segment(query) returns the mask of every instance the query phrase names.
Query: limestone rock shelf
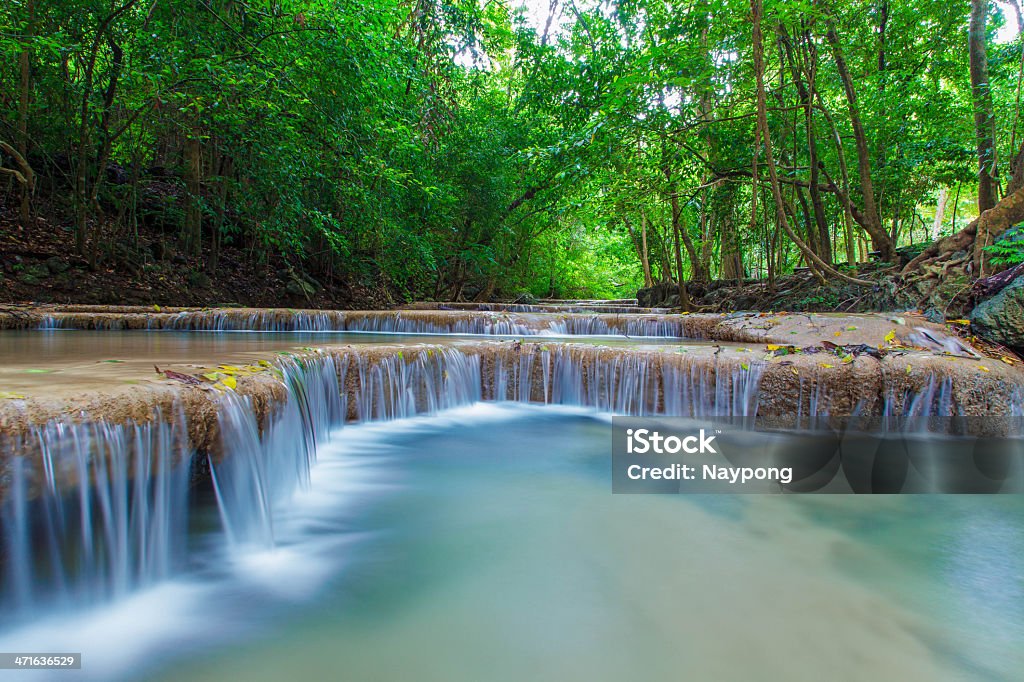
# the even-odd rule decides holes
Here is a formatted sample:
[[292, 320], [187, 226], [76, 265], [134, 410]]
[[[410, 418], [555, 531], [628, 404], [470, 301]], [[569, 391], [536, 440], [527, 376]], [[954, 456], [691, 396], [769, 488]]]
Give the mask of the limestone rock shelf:
[[[482, 400], [511, 400], [593, 407], [614, 413], [708, 416], [756, 415], [763, 425], [790, 425], [798, 418], [893, 414], [1013, 416], [1024, 410], [1024, 374], [1019, 367], [985, 356], [931, 324], [885, 315], [676, 315], [670, 322], [708, 340], [703, 342], [618, 339], [616, 346], [581, 336], [578, 341], [532, 336], [510, 339], [415, 337], [382, 334], [349, 343], [344, 335], [299, 344], [291, 335], [40, 332], [0, 331], [0, 497], [4, 467], [14, 457], [38, 460], [56, 423], [90, 423], [114, 427], [176, 422], [189, 450], [218, 458], [225, 405], [244, 406], [262, 429], [286, 403], [305, 392], [307, 382], [332, 387], [347, 421], [401, 418]], [[281, 321], [305, 314], [301, 311], [141, 311], [30, 309], [6, 316], [61, 317], [84, 329], [148, 328], [181, 315]], [[333, 319], [403, 319], [420, 314], [435, 322], [489, 314], [473, 311], [391, 311], [384, 313], [311, 313]], [[880, 358], [870, 351], [838, 357], [827, 345], [886, 347]], [[116, 363], [100, 340], [126, 344]], [[563, 313], [519, 315], [517, 322], [562, 318]], [[930, 350], [908, 348], [920, 334], [939, 346]], [[778, 354], [777, 345], [821, 350]], [[48, 343], [55, 344], [43, 367], [37, 366]], [[61, 343], [74, 344], [76, 351], [61, 358]], [[215, 372], [227, 372], [228, 381], [218, 381]], [[959, 351], [957, 356], [944, 351], [944, 343]], [[81, 346], [100, 343], [91, 353]], [[171, 375], [157, 375], [154, 364]], [[667, 316], [648, 316], [664, 324]], [[626, 316], [596, 316], [613, 321]]]

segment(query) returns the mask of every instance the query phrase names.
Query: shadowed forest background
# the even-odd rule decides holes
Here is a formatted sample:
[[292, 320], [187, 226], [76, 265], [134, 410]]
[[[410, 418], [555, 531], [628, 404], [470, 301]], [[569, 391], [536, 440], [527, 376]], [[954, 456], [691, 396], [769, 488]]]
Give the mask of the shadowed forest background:
[[848, 293], [807, 290], [789, 306], [832, 308], [858, 296], [878, 307], [955, 300], [976, 280], [1024, 260], [1015, 225], [1024, 219], [1024, 125], [1020, 120], [1023, 19], [1017, 2], [762, 0], [616, 1], [546, 0], [523, 7], [495, 0], [329, 1], [143, 0], [16, 0], [0, 6], [0, 197], [0, 300], [368, 306], [418, 299], [632, 298], [640, 288], [657, 287], [649, 302], [696, 308], [716, 280], [773, 291], [794, 269], [807, 283], [850, 286]]

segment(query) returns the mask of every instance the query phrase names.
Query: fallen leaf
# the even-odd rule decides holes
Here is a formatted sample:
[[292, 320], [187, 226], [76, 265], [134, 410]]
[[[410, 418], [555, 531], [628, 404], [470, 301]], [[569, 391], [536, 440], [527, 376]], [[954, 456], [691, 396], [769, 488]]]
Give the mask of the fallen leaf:
[[834, 365], [826, 363], [820, 363], [819, 366], [823, 368], [834, 368]]
[[171, 370], [160, 370], [158, 366], [154, 366], [156, 373], [161, 374], [168, 379], [175, 380], [190, 385], [201, 385], [202, 383], [198, 378], [191, 375], [181, 373]]
[[896, 334], [894, 329], [884, 336], [884, 341], [889, 344], [893, 344], [896, 339]]
[[235, 377], [231, 376], [225, 376], [220, 382], [229, 389], [234, 390], [237, 386], [237, 381]]
[[960, 326], [970, 325], [970, 320], [966, 319], [954, 319], [952, 320], [946, 320], [946, 324], [962, 325]]
[[979, 370], [986, 372], [990, 372], [990, 369], [987, 367], [983, 365], [980, 365], [978, 366]]
[[11, 392], [4, 391], [0, 393], [0, 399], [4, 399], [17, 400], [25, 399], [25, 396], [23, 395]]

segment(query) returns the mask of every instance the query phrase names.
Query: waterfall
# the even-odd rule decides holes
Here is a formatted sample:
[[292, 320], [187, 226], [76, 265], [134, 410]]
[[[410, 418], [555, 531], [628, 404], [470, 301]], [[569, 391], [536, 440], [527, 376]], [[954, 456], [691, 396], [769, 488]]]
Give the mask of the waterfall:
[[179, 412], [167, 421], [158, 414], [150, 425], [113, 425], [102, 422], [76, 424], [57, 421], [31, 430], [30, 435], [4, 447], [17, 454], [10, 458], [3, 478], [8, 492], [0, 505], [0, 533], [3, 549], [0, 613], [14, 619], [46, 608], [82, 606], [110, 600], [167, 577], [183, 562], [187, 515], [187, 490], [191, 456], [183, 414]]
[[[584, 345], [507, 342], [501, 343], [328, 350], [297, 359], [282, 358], [275, 369], [284, 385], [285, 397], [269, 410], [255, 409], [258, 394], [228, 392], [217, 398], [220, 450], [209, 461], [210, 476], [226, 540], [231, 549], [274, 547], [274, 518], [296, 490], [308, 486], [318, 447], [347, 421], [398, 419], [482, 401], [515, 401], [581, 406], [618, 414], [757, 417], [767, 364], [647, 351], [628, 351]], [[0, 444], [7, 455], [0, 470], [0, 613], [10, 623], [48, 608], [73, 608], [109, 601], [168, 577], [186, 565], [187, 504], [192, 453], [186, 416], [179, 411], [171, 415], [156, 414], [149, 424], [53, 422]], [[889, 390], [871, 410], [908, 415], [954, 414], [956, 407], [951, 382], [934, 374], [913, 390]], [[827, 415], [833, 404], [823, 381], [816, 380], [805, 388], [801, 377], [795, 417], [802, 420]], [[1013, 414], [1020, 414], [1020, 395], [1013, 400]], [[268, 414], [261, 423], [255, 414]]]
[[549, 333], [557, 335], [622, 335], [630, 337], [665, 337], [682, 338], [687, 337], [680, 318], [650, 317], [640, 317], [633, 315], [603, 315], [591, 314], [567, 316], [552, 320], [548, 327]]
[[169, 312], [81, 313], [73, 312], [57, 312], [39, 317], [36, 329], [138, 330], [306, 332], [370, 332], [375, 333], [531, 336], [538, 335], [610, 335], [634, 337], [664, 337], [683, 338], [687, 336], [682, 318], [649, 315], [571, 312], [548, 314], [517, 310], [490, 311], [483, 308], [472, 310], [322, 311], [276, 309], [264, 310], [222, 309]]
[[589, 407], [618, 414], [642, 416], [656, 414], [679, 416], [753, 416], [757, 410], [758, 388], [764, 364], [694, 363], [676, 363], [668, 361], [660, 354], [642, 354], [583, 346], [559, 345], [550, 348], [532, 344], [513, 354], [498, 354], [488, 360], [487, 373], [491, 380], [485, 387], [484, 396], [490, 400], [528, 401]]
[[417, 352], [407, 361], [402, 352], [374, 359], [362, 354], [355, 354], [349, 358], [359, 378], [354, 390], [355, 417], [360, 421], [402, 418], [472, 403], [481, 399], [481, 364], [479, 356], [471, 356], [452, 348], [429, 348]]
[[316, 457], [317, 445], [329, 437], [331, 430], [342, 424], [346, 413], [339, 381], [344, 382], [344, 365], [339, 368], [331, 356], [320, 356], [309, 359], [284, 361], [280, 367], [288, 396], [276, 409], [261, 432], [249, 399], [230, 392], [223, 397], [218, 416], [221, 438], [222, 458], [210, 460], [211, 477], [223, 526], [231, 546], [273, 547], [274, 543], [273, 521], [275, 510], [298, 488], [308, 487], [310, 471]]

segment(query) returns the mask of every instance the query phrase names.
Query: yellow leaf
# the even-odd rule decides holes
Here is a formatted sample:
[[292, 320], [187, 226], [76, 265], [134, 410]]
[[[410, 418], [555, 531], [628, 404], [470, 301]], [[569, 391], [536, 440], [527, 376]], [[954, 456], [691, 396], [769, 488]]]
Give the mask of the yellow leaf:
[[891, 330], [884, 338], [885, 342], [889, 344], [893, 344], [895, 342], [896, 336], [895, 330]]
[[842, 358], [842, 362], [845, 364], [849, 364], [853, 362], [855, 358], [852, 354], [848, 354]]
[[826, 363], [820, 363], [820, 367], [825, 368], [834, 368], [834, 365]]
[[11, 392], [4, 391], [0, 393], [0, 399], [25, 399], [25, 396], [23, 395]]
[[746, 363], [742, 363], [740, 367], [744, 370], [749, 370], [749, 365]]
[[1015, 363], [1013, 360], [1008, 357], [1004, 356], [1003, 356], [999, 359], [1006, 364], [1013, 366]]
[[262, 367], [267, 368], [268, 368], [272, 367], [272, 363], [266, 360], [259, 360], [258, 364]]
[[227, 376], [222, 379], [222, 384], [229, 389], [234, 390], [237, 386], [237, 381], [235, 377], [231, 376]]
[[217, 372], [209, 372], [211, 373], [206, 373], [201, 376], [206, 379], [210, 381], [214, 381], [215, 382], [219, 380], [221, 376], [221, 374]]
[[965, 319], [955, 319], [953, 320], [949, 320], [945, 321], [949, 324], [962, 325], [969, 325], [971, 320]]
[[154, 305], [153, 307], [156, 312], [161, 312], [161, 308], [159, 305], [155, 304]]
[[213, 383], [213, 388], [217, 390], [222, 392], [227, 390], [226, 386], [222, 383], [218, 382], [214, 384]]
[[799, 376], [799, 372], [794, 368], [791, 368], [791, 372], [795, 375]]
[[770, 351], [776, 351], [786, 347], [778, 344], [767, 344], [767, 350]]
[[841, 331], [837, 331], [833, 333], [834, 337], [840, 337], [842, 332]]
[[990, 372], [990, 369], [987, 367], [983, 365], [980, 365], [978, 366], [979, 370], [986, 372]]
[[905, 369], [907, 375], [910, 375], [912, 371], [912, 366], [908, 364], [906, 367], [906, 371]]

